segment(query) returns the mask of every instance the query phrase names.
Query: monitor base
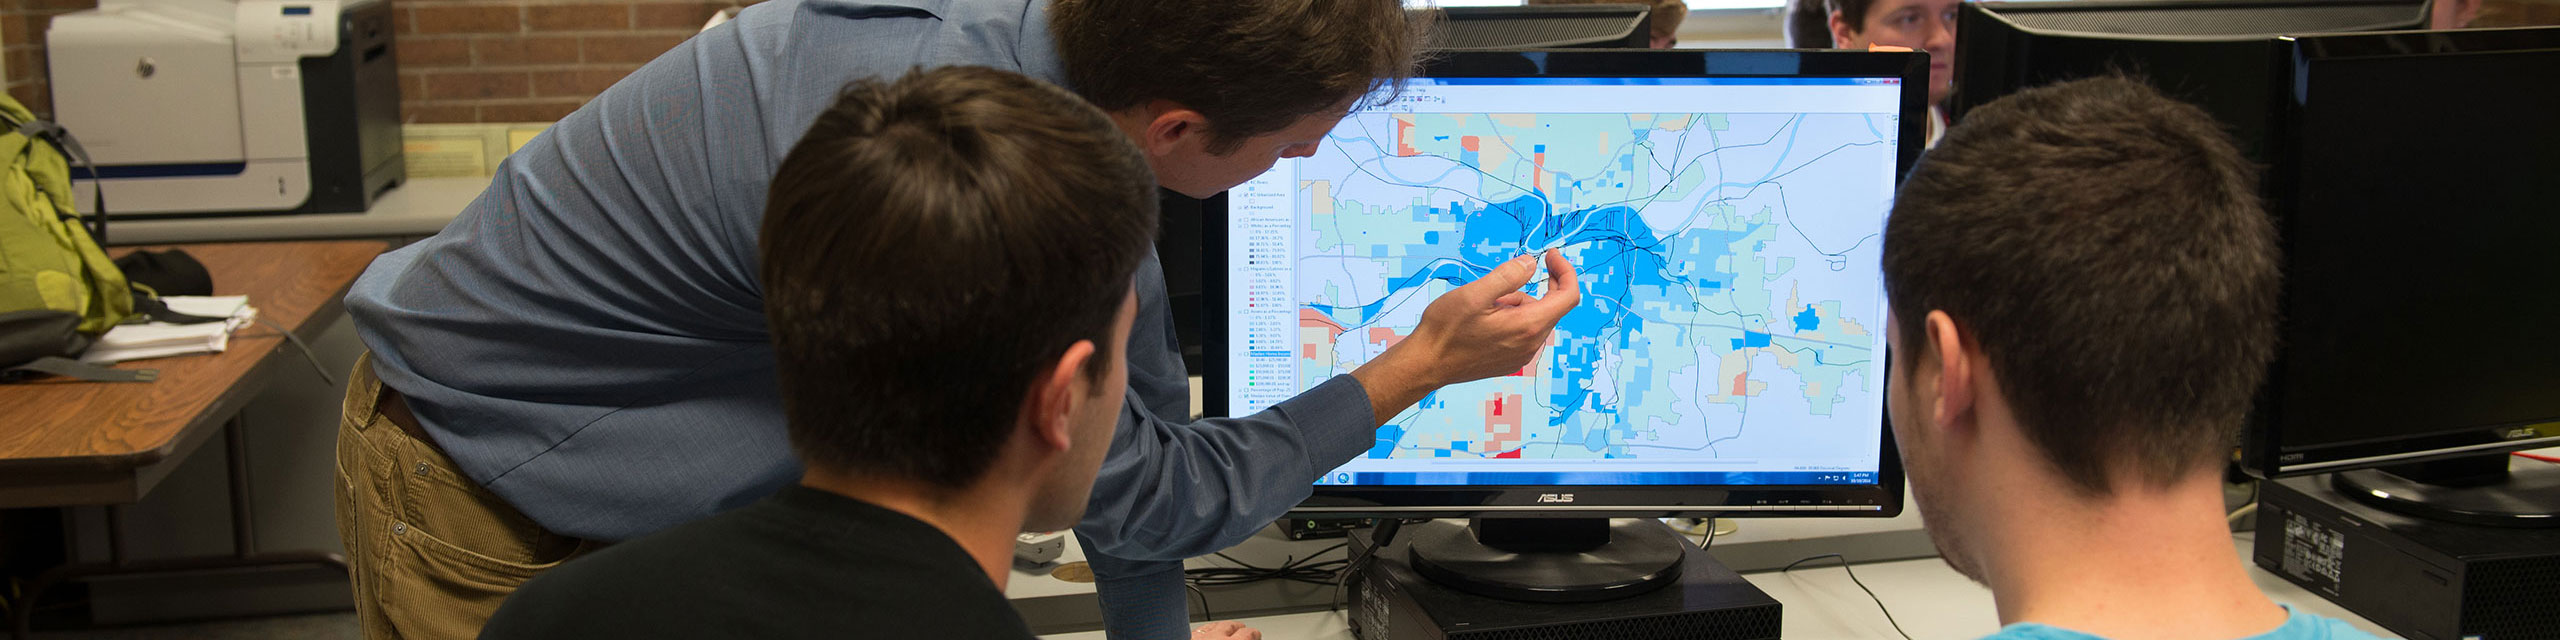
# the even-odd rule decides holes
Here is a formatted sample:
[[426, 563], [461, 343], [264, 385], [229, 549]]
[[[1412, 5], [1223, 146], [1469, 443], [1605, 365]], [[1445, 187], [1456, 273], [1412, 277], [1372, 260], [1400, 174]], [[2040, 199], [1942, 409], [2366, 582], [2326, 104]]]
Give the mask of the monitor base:
[[[1364, 640], [1494, 640], [1517, 638], [1636, 640], [1778, 640], [1782, 627], [1782, 605], [1694, 545], [1672, 539], [1685, 558], [1670, 585], [1620, 599], [1575, 603], [1519, 602], [1467, 593], [1418, 574], [1406, 560], [1410, 546], [1419, 540], [1412, 525], [1372, 552], [1377, 559], [1350, 579], [1347, 611], [1354, 637]], [[1371, 529], [1351, 532], [1354, 555], [1374, 544]]]
[[2418, 518], [2474, 525], [2521, 528], [2560, 528], [2560, 465], [2521, 460], [2502, 453], [2421, 464], [2334, 473], [2330, 485], [2340, 494], [2372, 507]]
[[1675, 582], [1681, 575], [1684, 538], [1656, 519], [1597, 519], [1479, 518], [1464, 526], [1441, 520], [1414, 526], [1404, 534], [1411, 540], [1410, 561], [1415, 572], [1448, 587], [1481, 596], [1527, 602], [1567, 603], [1612, 600], [1643, 594]]

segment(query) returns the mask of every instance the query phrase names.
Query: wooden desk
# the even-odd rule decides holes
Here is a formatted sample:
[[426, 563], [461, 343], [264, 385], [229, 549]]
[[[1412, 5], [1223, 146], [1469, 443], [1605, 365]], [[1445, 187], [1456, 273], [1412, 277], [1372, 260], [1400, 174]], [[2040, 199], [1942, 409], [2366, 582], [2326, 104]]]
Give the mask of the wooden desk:
[[[275, 331], [263, 322], [239, 330], [220, 354], [135, 361], [116, 365], [126, 369], [159, 369], [158, 381], [146, 383], [92, 383], [61, 379], [0, 386], [0, 476], [0, 508], [124, 504], [137, 502], [263, 388], [271, 366], [306, 366]], [[377, 241], [177, 245], [201, 261], [213, 276], [217, 295], [247, 295], [263, 318], [308, 338], [343, 314], [340, 301], [357, 275], [388, 245]]]
[[[28, 584], [9, 620], [15, 638], [27, 638], [43, 594], [59, 583], [109, 575], [163, 574], [295, 566], [346, 568], [343, 556], [316, 551], [261, 552], [252, 526], [243, 430], [236, 418], [241, 407], [264, 387], [273, 366], [304, 366], [269, 322], [302, 337], [314, 335], [342, 315], [341, 299], [354, 280], [388, 244], [377, 241], [340, 242], [212, 244], [179, 246], [202, 262], [214, 280], [216, 295], [247, 295], [263, 321], [235, 332], [223, 353], [123, 362], [117, 368], [160, 370], [156, 381], [144, 383], [97, 383], [61, 379], [0, 386], [0, 507], [63, 507], [106, 504], [109, 562], [69, 564], [47, 571]], [[228, 444], [233, 554], [136, 562], [127, 557], [123, 537], [122, 506], [138, 501], [218, 430]]]

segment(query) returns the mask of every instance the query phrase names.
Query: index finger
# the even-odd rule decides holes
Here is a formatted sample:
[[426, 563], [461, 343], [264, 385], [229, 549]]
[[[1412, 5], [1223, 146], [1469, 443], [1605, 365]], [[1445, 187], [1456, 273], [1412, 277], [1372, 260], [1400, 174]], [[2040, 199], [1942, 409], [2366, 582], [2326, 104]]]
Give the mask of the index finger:
[[1580, 303], [1578, 276], [1574, 268], [1562, 255], [1561, 250], [1549, 249], [1544, 257], [1549, 277], [1547, 291], [1539, 299], [1522, 306], [1536, 312], [1550, 322], [1560, 318]]

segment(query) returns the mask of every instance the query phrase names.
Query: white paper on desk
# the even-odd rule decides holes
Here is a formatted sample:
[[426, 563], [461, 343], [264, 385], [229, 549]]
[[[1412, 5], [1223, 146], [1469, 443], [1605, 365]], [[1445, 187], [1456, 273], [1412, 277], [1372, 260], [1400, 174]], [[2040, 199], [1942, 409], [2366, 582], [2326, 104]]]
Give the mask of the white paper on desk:
[[226, 349], [229, 334], [254, 321], [256, 310], [247, 304], [247, 296], [167, 296], [160, 299], [174, 312], [199, 316], [228, 318], [224, 321], [185, 325], [156, 322], [115, 326], [102, 336], [81, 357], [82, 361], [102, 364], [133, 360], [205, 353], [217, 353]]

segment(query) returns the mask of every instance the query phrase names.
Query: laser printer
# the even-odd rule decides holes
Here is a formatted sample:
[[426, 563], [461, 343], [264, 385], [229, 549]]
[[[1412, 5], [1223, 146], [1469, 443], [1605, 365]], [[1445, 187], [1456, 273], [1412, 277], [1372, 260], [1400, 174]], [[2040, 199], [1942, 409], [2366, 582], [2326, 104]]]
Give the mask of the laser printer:
[[[108, 213], [113, 217], [259, 213], [335, 213], [364, 211], [378, 194], [403, 180], [398, 78], [393, 51], [389, 0], [102, 0], [98, 8], [57, 16], [46, 33], [55, 120], [74, 135], [94, 162]], [[74, 185], [81, 211], [97, 211], [89, 185]], [[74, 166], [75, 183], [92, 174]]]

